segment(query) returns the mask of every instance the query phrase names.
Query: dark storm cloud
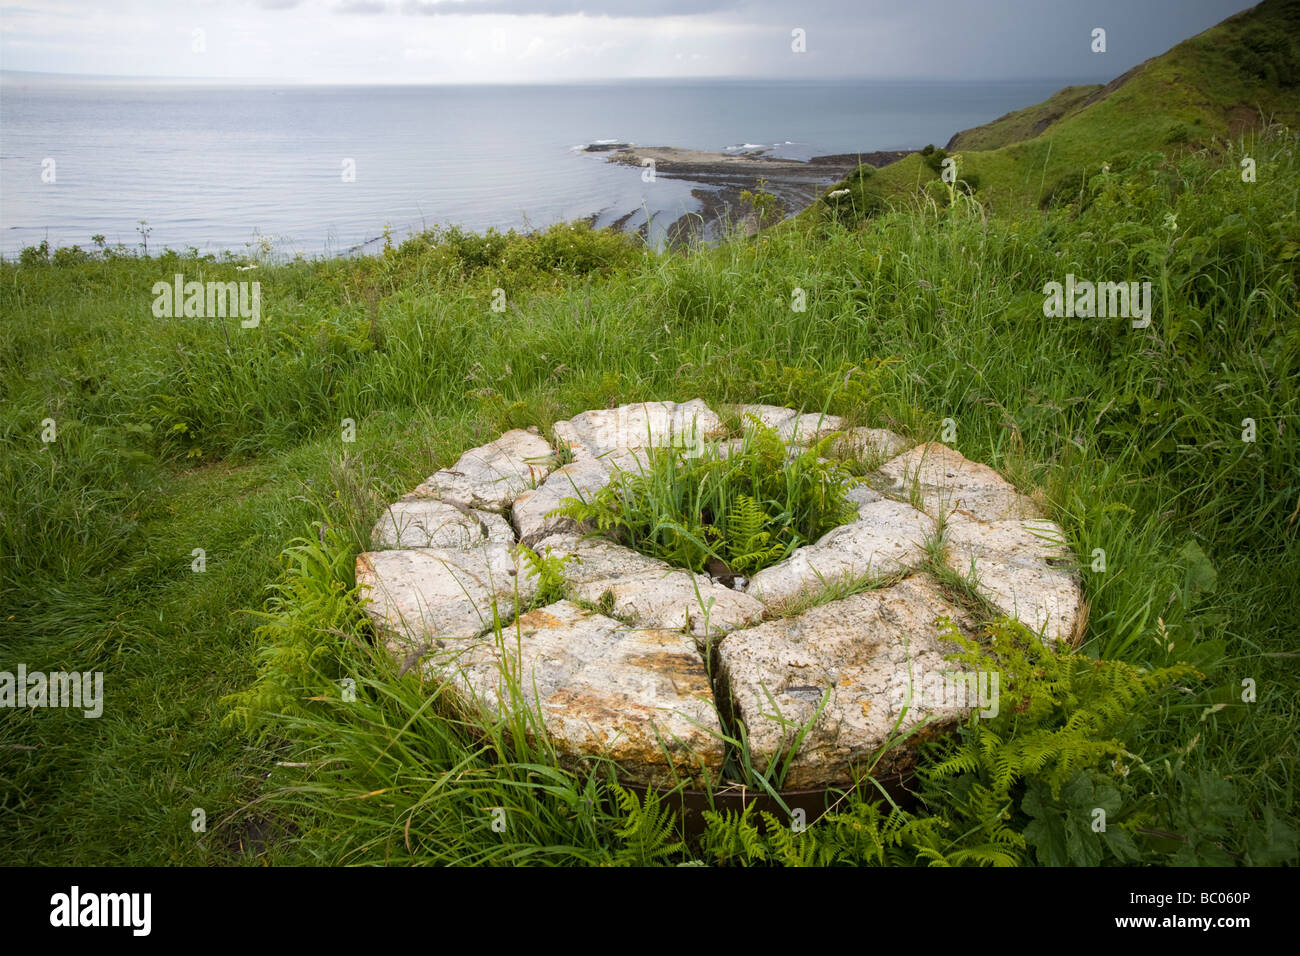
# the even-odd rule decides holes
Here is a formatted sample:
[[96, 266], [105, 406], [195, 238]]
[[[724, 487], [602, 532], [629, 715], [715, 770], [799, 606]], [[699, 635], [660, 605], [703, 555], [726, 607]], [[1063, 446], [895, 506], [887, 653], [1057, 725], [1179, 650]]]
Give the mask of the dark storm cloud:
[[[1106, 80], [1253, 5], [1249, 0], [991, 0], [984, 2], [938, 0], [814, 0], [804, 3], [780, 3], [769, 0], [751, 0], [737, 5], [737, 16], [751, 22], [806, 29], [808, 58], [816, 61], [819, 75], [869, 74], [973, 80], [1067, 77]], [[1092, 52], [1093, 29], [1105, 29], [1106, 51]]]

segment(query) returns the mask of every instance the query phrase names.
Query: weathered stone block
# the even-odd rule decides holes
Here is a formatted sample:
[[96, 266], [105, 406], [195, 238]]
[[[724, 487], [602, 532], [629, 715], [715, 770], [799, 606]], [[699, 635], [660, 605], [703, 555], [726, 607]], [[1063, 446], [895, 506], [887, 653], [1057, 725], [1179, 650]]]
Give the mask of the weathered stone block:
[[367, 610], [391, 652], [399, 659], [437, 641], [460, 641], [474, 637], [493, 625], [492, 606], [495, 601], [499, 618], [508, 622], [514, 615], [516, 592], [521, 605], [531, 600], [536, 592], [536, 579], [528, 577], [512, 547], [496, 542], [489, 542], [473, 549], [409, 549], [366, 552], [357, 556], [356, 575]]
[[510, 526], [500, 514], [472, 509], [457, 503], [425, 498], [406, 497], [388, 506], [372, 531], [372, 546], [376, 549], [435, 548], [466, 549], [491, 541], [503, 544], [513, 544], [515, 539]]
[[[865, 769], [894, 730], [906, 701], [911, 700], [898, 732], [918, 731], [905, 745], [890, 750], [875, 769], [878, 774], [903, 769], [913, 758], [917, 743], [947, 729], [973, 709], [974, 703], [918, 700], [917, 689], [934, 683], [933, 677], [960, 670], [943, 656], [957, 648], [943, 640], [935, 620], [945, 615], [964, 630], [974, 623], [944, 597], [931, 577], [918, 574], [884, 590], [861, 593], [811, 609], [794, 617], [775, 620], [727, 635], [718, 646], [721, 675], [729, 687], [735, 716], [745, 724], [755, 765], [762, 771], [790, 750], [806, 725], [810, 729], [788, 767], [783, 784], [787, 789], [853, 781], [855, 772]], [[828, 699], [819, 716], [818, 711], [824, 696]]]
[[1070, 641], [1079, 626], [1083, 608], [1082, 586], [1075, 568], [1075, 558], [1059, 526], [1045, 519], [980, 522], [956, 513], [948, 521], [945, 538], [948, 544], [947, 563], [958, 573], [968, 577], [973, 569], [979, 593], [1000, 611], [1016, 619], [1036, 633], [1042, 634], [1051, 642]]
[[754, 598], [716, 583], [705, 575], [674, 568], [664, 562], [601, 538], [581, 538], [571, 535], [559, 535], [543, 539], [538, 546], [539, 551], [549, 547], [558, 555], [573, 555], [576, 559], [565, 566], [565, 577], [578, 598], [597, 604], [612, 600], [612, 614], [641, 626], [663, 628], [682, 628], [699, 637], [715, 635], [757, 622], [765, 612], [764, 604]]
[[697, 784], [706, 772], [716, 778], [722, 766], [723, 744], [708, 674], [691, 637], [677, 630], [633, 628], [564, 600], [522, 615], [500, 641], [480, 641], [457, 661], [455, 684], [494, 711], [523, 706], [539, 712], [545, 728], [561, 755], [573, 764], [585, 757], [608, 756], [629, 770], [628, 780], [645, 784], [671, 786], [679, 776]]
[[934, 521], [909, 505], [884, 498], [860, 506], [858, 520], [833, 529], [813, 544], [798, 548], [787, 559], [755, 573], [745, 591], [770, 606], [821, 593], [829, 586], [867, 576], [880, 577], [904, 570], [924, 561], [923, 539], [935, 531]]
[[932, 442], [920, 445], [884, 464], [877, 473], [887, 479], [889, 492], [908, 501], [914, 482], [918, 487], [925, 511], [936, 519], [955, 513], [961, 513], [982, 521], [994, 521], [1012, 518], [1042, 517], [1038, 507], [990, 467], [969, 460], [956, 451], [941, 444]]
[[793, 409], [771, 405], [749, 404], [740, 406], [737, 410], [741, 416], [743, 424], [748, 424], [747, 419], [751, 415], [766, 426], [775, 430], [784, 442], [791, 444], [806, 444], [842, 429], [841, 417], [814, 412], [801, 413]]
[[537, 486], [548, 476], [554, 465], [554, 452], [544, 438], [525, 430], [513, 429], [492, 442], [464, 453], [452, 468], [438, 471], [414, 490], [413, 496], [451, 500], [478, 509], [501, 512], [521, 491]]
[[531, 547], [539, 540], [549, 535], [564, 532], [575, 532], [579, 530], [575, 520], [561, 516], [548, 516], [550, 512], [559, 507], [564, 499], [575, 498], [586, 501], [609, 483], [614, 470], [605, 460], [583, 457], [555, 470], [540, 487], [522, 492], [516, 497], [511, 507], [511, 517], [521, 542]]
[[721, 420], [700, 398], [685, 403], [651, 402], [624, 405], [617, 408], [586, 411], [567, 421], [556, 422], [553, 427], [556, 439], [567, 443], [575, 457], [601, 457], [617, 450], [670, 446], [685, 449], [698, 449], [704, 439], [721, 431]]

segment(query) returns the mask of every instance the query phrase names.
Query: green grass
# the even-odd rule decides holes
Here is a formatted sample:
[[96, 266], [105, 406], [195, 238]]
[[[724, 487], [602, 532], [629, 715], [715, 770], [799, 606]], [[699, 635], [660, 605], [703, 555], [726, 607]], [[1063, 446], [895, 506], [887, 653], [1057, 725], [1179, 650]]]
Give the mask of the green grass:
[[[1197, 670], [1122, 719], [1096, 725], [1134, 755], [1123, 778], [1096, 758], [1055, 804], [1031, 772], [1008, 785], [1008, 818], [991, 831], [963, 829], [971, 778], [933, 776], [913, 817], [848, 796], [819, 835], [818, 860], [1036, 862], [1038, 850], [1005, 834], [1056, 833], [1073, 797], [1106, 783], [1148, 828], [1175, 834], [1135, 843], [1145, 862], [1295, 860], [1299, 691], [1294, 654], [1294, 583], [1300, 579], [1300, 348], [1296, 136], [1278, 129], [1222, 150], [1155, 156], [1098, 177], [1087, 201], [991, 216], [974, 201], [900, 203], [856, 228], [812, 221], [684, 254], [651, 254], [626, 238], [562, 226], [539, 237], [433, 235], [368, 258], [259, 264], [188, 256], [37, 254], [0, 266], [0, 668], [105, 670], [105, 712], [97, 721], [56, 710], [0, 711], [0, 830], [15, 862], [83, 864], [798, 861], [718, 819], [705, 842], [674, 848], [659, 809], [632, 804], [610, 786], [612, 768], [563, 769], [520, 714], [503, 721], [465, 712], [413, 672], [398, 679], [370, 649], [368, 625], [351, 599], [353, 560], [385, 503], [505, 427], [549, 424], [585, 409], [650, 399], [763, 402], [819, 409], [926, 441], [953, 418], [961, 453], [999, 468], [1044, 502], [1080, 556], [1090, 615], [1082, 655], [1121, 663], [1136, 674], [1184, 661]], [[192, 278], [262, 281], [263, 323], [152, 317], [150, 287], [178, 271]], [[1157, 308], [1146, 330], [1121, 319], [1045, 319], [1042, 286], [1065, 276], [1154, 282]], [[1068, 699], [1043, 711], [1047, 733], [1071, 716]], [[1258, 182], [1241, 182], [1240, 156], [1258, 158]], [[962, 736], [974, 748], [989, 730], [976, 724]], [[207, 833], [191, 830], [194, 808], [206, 811]], [[807, 311], [791, 310], [793, 289], [807, 291]], [[193, 548], [206, 551], [206, 571], [191, 571]], [[357, 700], [342, 701], [342, 679], [355, 680]], [[57, 423], [56, 441], [41, 441], [45, 418]], [[1256, 421], [1255, 442], [1242, 441], [1244, 418]], [[494, 289], [506, 290], [506, 311], [493, 311]], [[344, 442], [343, 419], [356, 422], [355, 443]]]
[[1092, 97], [1104, 89], [1103, 85], [1083, 85], [1065, 87], [1040, 104], [1011, 112], [985, 125], [957, 133], [945, 148], [954, 151], [989, 151], [1036, 136], [1063, 117], [1084, 107]]
[[734, 449], [700, 439], [698, 453], [684, 455], [675, 449], [651, 448], [636, 471], [621, 471], [589, 500], [566, 498], [556, 511], [623, 544], [676, 566], [716, 574], [751, 575], [782, 560], [797, 549], [852, 518], [855, 510], [844, 493], [851, 477], [845, 467], [824, 459], [834, 439], [829, 435], [793, 456], [777, 432], [752, 418]]

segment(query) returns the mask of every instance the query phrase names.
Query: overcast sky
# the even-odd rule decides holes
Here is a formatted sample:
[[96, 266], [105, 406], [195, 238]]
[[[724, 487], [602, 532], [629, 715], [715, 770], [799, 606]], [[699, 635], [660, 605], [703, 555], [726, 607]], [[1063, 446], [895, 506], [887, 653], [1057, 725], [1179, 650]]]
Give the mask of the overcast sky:
[[[875, 78], [994, 79], [1060, 78], [1105, 80], [1254, 4], [1235, 0], [776, 0], [100, 0], [34, 0], [0, 4], [0, 69], [28, 71], [330, 83], [533, 82], [661, 77]], [[1106, 53], [1091, 52], [1092, 30], [1106, 29]], [[802, 30], [805, 52], [795, 53], [795, 30]]]

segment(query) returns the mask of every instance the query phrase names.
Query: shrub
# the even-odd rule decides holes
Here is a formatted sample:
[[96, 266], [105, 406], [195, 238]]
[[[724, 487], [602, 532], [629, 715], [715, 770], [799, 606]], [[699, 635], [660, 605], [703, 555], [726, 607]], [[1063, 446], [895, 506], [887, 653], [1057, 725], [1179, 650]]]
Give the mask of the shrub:
[[38, 247], [25, 247], [20, 253], [20, 264], [28, 267], [48, 264], [50, 260], [50, 252], [48, 240], [42, 240]]
[[949, 156], [945, 149], [935, 149], [932, 147], [927, 147], [927, 151], [922, 152], [925, 165], [938, 175], [942, 169], [943, 160]]
[[774, 224], [780, 220], [784, 212], [783, 204], [778, 196], [766, 191], [768, 180], [760, 177], [757, 182], [757, 187], [755, 191], [743, 190], [740, 194], [740, 200], [742, 204], [749, 206], [760, 228]]

